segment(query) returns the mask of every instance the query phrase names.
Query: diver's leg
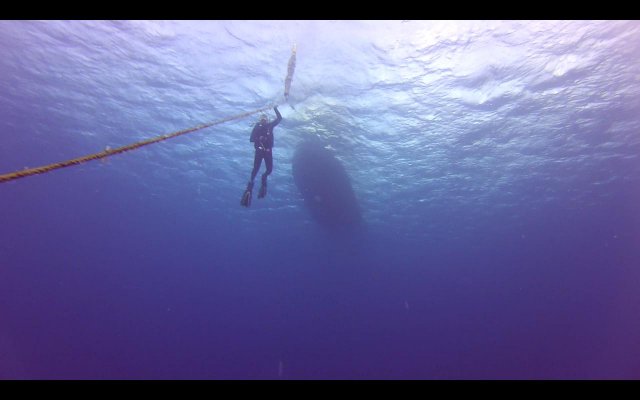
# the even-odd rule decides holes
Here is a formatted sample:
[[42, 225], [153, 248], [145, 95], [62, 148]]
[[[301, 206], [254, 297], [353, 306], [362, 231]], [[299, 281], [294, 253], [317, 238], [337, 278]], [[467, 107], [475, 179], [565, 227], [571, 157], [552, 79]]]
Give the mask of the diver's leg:
[[264, 160], [265, 158], [266, 171], [262, 174], [261, 181], [261, 185], [258, 197], [261, 198], [265, 197], [267, 192], [267, 178], [271, 173], [273, 168], [273, 164], [272, 151], [265, 152]]
[[265, 160], [266, 170], [264, 174], [263, 173], [263, 178], [266, 182], [266, 176], [270, 175], [273, 169], [273, 163], [272, 150], [267, 152], [266, 153], [264, 158]]
[[253, 186], [255, 177], [261, 165], [262, 159], [262, 152], [256, 149], [254, 157], [254, 165], [253, 169], [251, 173], [251, 177], [243, 194], [241, 198], [241, 202], [240, 202], [242, 206], [249, 207], [251, 203], [252, 193]]
[[254, 160], [254, 164], [253, 169], [251, 173], [251, 177], [250, 181], [252, 184], [261, 166], [262, 160], [264, 158], [263, 151], [256, 149], [255, 151]]

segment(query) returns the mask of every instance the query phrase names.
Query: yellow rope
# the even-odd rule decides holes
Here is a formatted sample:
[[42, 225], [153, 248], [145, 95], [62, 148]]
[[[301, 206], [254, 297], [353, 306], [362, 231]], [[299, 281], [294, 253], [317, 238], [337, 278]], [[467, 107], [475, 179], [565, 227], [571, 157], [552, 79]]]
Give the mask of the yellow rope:
[[33, 175], [45, 173], [53, 170], [84, 163], [90, 161], [105, 158], [117, 154], [132, 150], [151, 144], [155, 143], [220, 124], [234, 120], [240, 119], [269, 109], [272, 106], [268, 106], [256, 110], [247, 112], [219, 120], [209, 123], [203, 124], [190, 128], [167, 134], [114, 149], [108, 149], [101, 152], [65, 161], [28, 169], [0, 175], [0, 183], [9, 181]]

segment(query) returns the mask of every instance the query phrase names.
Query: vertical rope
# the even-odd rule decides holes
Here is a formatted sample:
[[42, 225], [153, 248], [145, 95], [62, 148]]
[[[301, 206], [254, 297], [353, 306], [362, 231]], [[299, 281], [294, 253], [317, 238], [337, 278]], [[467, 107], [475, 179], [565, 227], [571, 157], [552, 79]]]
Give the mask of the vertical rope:
[[288, 102], [288, 98], [293, 77], [295, 71], [296, 61], [296, 56], [297, 46], [295, 43], [292, 48], [292, 52], [290, 58], [288, 62], [288, 66], [287, 75], [285, 79], [284, 97]]

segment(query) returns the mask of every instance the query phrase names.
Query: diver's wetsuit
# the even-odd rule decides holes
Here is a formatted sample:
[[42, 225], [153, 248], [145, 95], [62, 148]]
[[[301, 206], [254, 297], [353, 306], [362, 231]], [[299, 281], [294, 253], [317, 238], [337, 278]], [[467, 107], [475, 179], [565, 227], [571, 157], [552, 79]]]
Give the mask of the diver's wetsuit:
[[254, 159], [254, 166], [251, 175], [251, 182], [252, 184], [260, 168], [263, 159], [265, 160], [266, 170], [262, 177], [262, 184], [266, 185], [267, 176], [272, 172], [273, 165], [272, 150], [274, 142], [273, 129], [283, 119], [276, 106], [276, 107], [273, 107], [277, 117], [273, 122], [263, 124], [259, 122], [255, 125], [251, 134], [250, 141], [254, 143], [255, 152]]

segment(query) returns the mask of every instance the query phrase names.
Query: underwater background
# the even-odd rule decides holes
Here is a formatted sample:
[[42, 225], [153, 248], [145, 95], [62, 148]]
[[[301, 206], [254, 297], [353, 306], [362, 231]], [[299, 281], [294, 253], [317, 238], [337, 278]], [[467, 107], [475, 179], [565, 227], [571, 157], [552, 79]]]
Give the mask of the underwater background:
[[[275, 128], [274, 166], [266, 199], [254, 198], [249, 209], [239, 204], [253, 164], [253, 147], [248, 138], [259, 115], [248, 116], [112, 157], [0, 184], [0, 379], [640, 379], [640, 21], [631, 21], [7, 21], [0, 23], [0, 174], [67, 160], [278, 104], [284, 120]], [[320, 192], [305, 200], [292, 171], [298, 166], [319, 174]], [[310, 140], [329, 155], [331, 165], [295, 155]], [[294, 44], [297, 58], [288, 103], [282, 98], [288, 62]], [[340, 221], [359, 220], [356, 228], [340, 226]], [[331, 225], [323, 215], [339, 215]]]

